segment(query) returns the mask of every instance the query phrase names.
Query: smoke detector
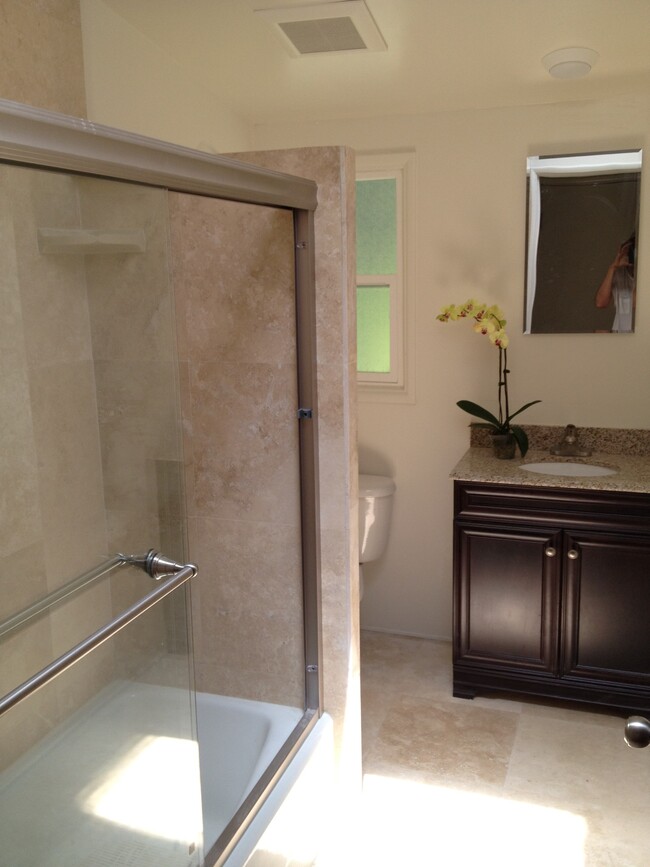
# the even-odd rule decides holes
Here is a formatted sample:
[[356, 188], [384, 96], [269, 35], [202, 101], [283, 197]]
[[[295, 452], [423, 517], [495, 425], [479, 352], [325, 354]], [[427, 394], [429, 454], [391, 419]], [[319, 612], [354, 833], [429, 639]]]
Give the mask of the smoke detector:
[[292, 57], [297, 57], [330, 53], [344, 53], [388, 50], [386, 44], [364, 0], [337, 0], [337, 2], [320, 3], [293, 7], [255, 10], [255, 13], [272, 25], [274, 30]]
[[589, 73], [599, 57], [597, 52], [588, 48], [564, 48], [549, 53], [542, 58], [542, 63], [552, 77], [563, 79], [575, 79], [583, 77]]

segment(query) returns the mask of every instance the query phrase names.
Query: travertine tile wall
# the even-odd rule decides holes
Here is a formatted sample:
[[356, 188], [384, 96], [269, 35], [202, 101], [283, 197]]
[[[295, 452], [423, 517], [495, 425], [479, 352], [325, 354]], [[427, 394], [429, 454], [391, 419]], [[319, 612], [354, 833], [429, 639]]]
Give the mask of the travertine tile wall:
[[177, 307], [184, 422], [190, 556], [201, 568], [193, 588], [196, 673], [199, 690], [302, 707], [304, 702], [304, 668], [301, 567], [293, 242], [292, 218], [290, 212], [170, 193], [170, 217], [174, 283]]
[[[3, 258], [2, 333], [7, 335], [6, 364], [9, 372], [0, 389], [3, 408], [3, 494], [0, 620], [119, 551], [142, 553], [160, 547], [163, 533], [170, 556], [184, 557], [181, 441], [174, 314], [168, 266], [167, 200], [164, 192], [105, 181], [82, 179], [23, 168], [1, 168], [2, 201], [0, 248]], [[160, 606], [135, 628], [126, 630], [34, 699], [11, 712], [3, 721], [10, 758], [35, 737], [35, 720], [47, 718], [53, 724], [76, 708], [111, 678], [139, 671], [166, 649], [187, 650], [185, 616], [179, 599], [179, 623], [174, 622], [174, 604]], [[153, 588], [150, 577], [130, 569], [79, 594], [12, 637], [3, 649], [17, 664], [2, 667], [3, 694]], [[80, 229], [145, 229], [145, 253], [84, 255], [39, 251], [38, 228]], [[38, 713], [37, 703], [49, 703], [46, 713]]]
[[339, 784], [340, 821], [352, 816], [360, 782], [360, 749], [358, 547], [358, 474], [356, 416], [356, 347], [354, 153], [345, 147], [317, 147], [231, 155], [240, 160], [314, 180], [318, 185], [318, 207], [315, 213], [316, 246], [317, 364], [319, 400], [320, 500], [321, 522], [324, 707], [334, 718]]
[[36, 0], [29, 2], [22, 0], [3, 0], [0, 6], [0, 97], [79, 117], [85, 117], [86, 108], [79, 0]]
[[[3, 451], [0, 485], [0, 616], [29, 603], [49, 590], [48, 571], [57, 541], [56, 514], [46, 523], [42, 518], [40, 494], [63, 507], [55, 478], [75, 451], [74, 434], [69, 431], [60, 451], [48, 449], [48, 460], [39, 465], [37, 450], [50, 424], [71, 422], [63, 417], [73, 378], [87, 389], [92, 372], [88, 355], [73, 352], [69, 343], [62, 344], [48, 364], [43, 355], [37, 360], [40, 327], [29, 316], [35, 305], [53, 304], [46, 314], [51, 326], [59, 316], [66, 317], [64, 295], [25, 298], [25, 311], [20, 291], [29, 291], [20, 281], [13, 216], [4, 206], [0, 218], [0, 249], [2, 257], [0, 304], [3, 326], [0, 332], [3, 376], [0, 385], [0, 427]], [[0, 6], [0, 97], [78, 116], [85, 115], [83, 60], [78, 0], [39, 0], [37, 16], [32, 5], [18, 0], [5, 0]], [[40, 736], [54, 712], [56, 701], [51, 693], [36, 694], [28, 718], [15, 714], [6, 723], [0, 742], [10, 755], [0, 757], [0, 762]], [[31, 673], [33, 663], [44, 657], [51, 658], [55, 637], [48, 623], [31, 630], [28, 655], [19, 637], [4, 646], [3, 669], [14, 681], [24, 673]], [[88, 346], [87, 323], [74, 316], [66, 331], [78, 348]], [[67, 373], [67, 384], [50, 396], [49, 389], [54, 364]], [[24, 179], [23, 189], [12, 192], [25, 207], [31, 194]], [[47, 399], [40, 412], [32, 410], [32, 393], [35, 397], [44, 392]], [[0, 180], [4, 203], [9, 204], [9, 191], [4, 173]], [[92, 478], [95, 466], [92, 456], [85, 452]], [[74, 568], [69, 551], [63, 565]], [[79, 283], [72, 281], [72, 295]], [[63, 401], [58, 414], [56, 401]]]
[[[0, 349], [7, 374], [0, 387], [3, 438], [1, 531], [3, 556], [0, 562], [0, 617], [12, 613], [99, 561], [107, 548], [94, 375], [83, 262], [77, 257], [47, 257], [40, 254], [37, 241], [37, 227], [78, 225], [78, 205], [74, 182], [64, 176], [10, 167], [1, 169], [2, 201], [3, 313], [2, 333], [10, 344]], [[85, 592], [69, 606], [22, 630], [10, 640], [16, 664], [2, 667], [2, 686], [9, 690], [102, 623], [111, 609], [106, 586]], [[49, 721], [75, 706], [97, 688], [89, 682], [71, 675], [64, 690], [48, 690], [35, 698], [26, 722], [21, 708], [11, 713], [5, 723], [23, 745]], [[92, 678], [96, 682], [110, 661], [110, 652], [97, 653]]]
[[[96, 254], [84, 256], [96, 386], [104, 502], [107, 524], [108, 552], [146, 553], [152, 547], [184, 563], [185, 557], [182, 452], [174, 308], [169, 269], [167, 193], [163, 190], [104, 180], [78, 179], [81, 225], [90, 230], [134, 230], [144, 232], [144, 252]], [[164, 635], [163, 614], [170, 618], [170, 600], [143, 619], [139, 628], [115, 639], [124, 652], [120, 654], [119, 667], [125, 674], [143, 668], [142, 654], [151, 655]], [[115, 614], [153, 589], [151, 579], [143, 573], [131, 571], [127, 577], [112, 582], [112, 606]], [[176, 625], [183, 650], [185, 622]]]

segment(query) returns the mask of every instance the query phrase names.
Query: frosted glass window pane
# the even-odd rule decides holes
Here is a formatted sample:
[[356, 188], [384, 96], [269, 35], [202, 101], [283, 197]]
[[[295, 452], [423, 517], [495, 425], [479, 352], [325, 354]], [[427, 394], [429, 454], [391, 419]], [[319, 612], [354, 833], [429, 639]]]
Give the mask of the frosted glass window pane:
[[390, 288], [386, 286], [357, 286], [357, 369], [364, 372], [381, 373], [389, 373], [391, 368], [390, 349]]
[[357, 273], [374, 275], [379, 274], [394, 274], [397, 270], [397, 239], [396, 206], [397, 197], [396, 178], [359, 180], [356, 183], [357, 262]]

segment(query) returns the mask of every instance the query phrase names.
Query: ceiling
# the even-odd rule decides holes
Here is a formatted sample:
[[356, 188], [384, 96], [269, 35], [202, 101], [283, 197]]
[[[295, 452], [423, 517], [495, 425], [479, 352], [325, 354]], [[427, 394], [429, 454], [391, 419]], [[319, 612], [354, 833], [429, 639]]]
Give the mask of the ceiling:
[[[203, 84], [223, 104], [251, 123], [431, 113], [436, 111], [594, 99], [650, 91], [650, 0], [365, 0], [387, 44], [388, 51], [291, 57], [268, 24], [253, 10], [304, 5], [324, 0], [106, 0], [105, 4], [160, 47], [166, 56]], [[595, 49], [600, 57], [588, 77], [574, 81], [551, 79], [540, 60], [549, 51], [573, 46]]]

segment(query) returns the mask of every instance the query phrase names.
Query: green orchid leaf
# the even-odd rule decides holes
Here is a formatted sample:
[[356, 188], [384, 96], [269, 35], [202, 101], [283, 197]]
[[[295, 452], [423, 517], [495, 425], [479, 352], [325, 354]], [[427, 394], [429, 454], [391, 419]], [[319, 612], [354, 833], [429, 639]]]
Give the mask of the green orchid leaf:
[[541, 402], [541, 400], [535, 400], [527, 403], [515, 412], [509, 415], [509, 422], [515, 417], [533, 405]]
[[529, 447], [529, 441], [526, 433], [520, 426], [512, 426], [511, 431], [516, 440], [520, 450], [522, 457], [525, 457]]
[[498, 429], [503, 427], [494, 415], [480, 406], [470, 401], [464, 400], [457, 401], [457, 406], [469, 414], [482, 419], [490, 425]]

